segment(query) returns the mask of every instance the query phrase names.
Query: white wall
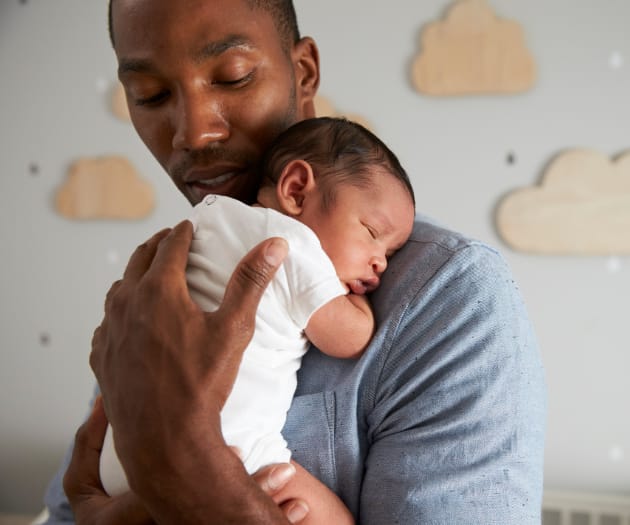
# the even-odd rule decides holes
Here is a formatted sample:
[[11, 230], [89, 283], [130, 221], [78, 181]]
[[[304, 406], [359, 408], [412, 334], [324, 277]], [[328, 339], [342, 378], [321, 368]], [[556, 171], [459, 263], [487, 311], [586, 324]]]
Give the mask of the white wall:
[[[614, 156], [630, 148], [630, 3], [626, 0], [491, 0], [498, 14], [522, 23], [540, 74], [535, 90], [519, 96], [465, 98], [446, 100], [423, 97], [411, 89], [408, 72], [423, 25], [443, 15], [448, 0], [343, 0], [296, 0], [302, 31], [316, 38], [320, 45], [323, 78], [321, 91], [345, 112], [362, 114], [397, 153], [412, 176], [420, 211], [501, 248], [511, 264], [524, 294], [541, 343], [549, 386], [550, 414], [545, 474], [547, 487], [630, 493], [630, 422], [628, 417], [630, 350], [627, 328], [630, 309], [630, 258], [537, 257], [515, 253], [502, 245], [493, 228], [492, 213], [500, 197], [513, 188], [537, 183], [548, 160], [564, 149], [586, 146]], [[130, 251], [153, 232], [186, 216], [187, 206], [128, 125], [110, 115], [104, 91], [115, 81], [115, 62], [106, 37], [106, 1], [66, 0], [3, 0], [0, 9], [0, 215], [1, 252], [0, 305], [0, 510], [37, 510], [45, 486], [84, 415], [94, 381], [87, 362], [92, 330], [99, 323], [105, 291], [122, 271]], [[149, 219], [133, 223], [72, 223], [54, 214], [52, 200], [70, 162], [79, 156], [125, 154], [156, 187], [159, 210]], [[616, 50], [626, 58], [623, 68], [610, 69], [609, 56]], [[506, 163], [508, 153], [515, 154], [516, 164]], [[31, 175], [33, 162], [40, 170]]]

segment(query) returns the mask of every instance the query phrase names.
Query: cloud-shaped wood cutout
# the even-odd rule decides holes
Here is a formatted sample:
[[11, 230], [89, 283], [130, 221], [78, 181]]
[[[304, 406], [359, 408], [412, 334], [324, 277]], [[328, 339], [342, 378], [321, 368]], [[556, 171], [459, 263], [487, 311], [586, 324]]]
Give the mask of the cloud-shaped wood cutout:
[[77, 159], [70, 167], [65, 182], [56, 194], [56, 208], [59, 213], [67, 218], [79, 220], [90, 219], [140, 219], [150, 214], [154, 207], [154, 194], [152, 186], [141, 178], [130, 162], [126, 158], [114, 156], [110, 157]]
[[420, 54], [414, 59], [412, 67], [412, 79], [417, 90], [428, 95], [447, 96], [477, 94], [506, 94], [526, 91], [534, 85], [536, 74], [534, 61], [526, 46], [524, 34], [520, 25], [516, 22], [498, 18], [485, 0], [460, 0], [450, 8], [444, 20], [431, 23], [422, 32]]
[[111, 109], [113, 114], [119, 119], [125, 122], [131, 122], [131, 120], [127, 103], [126, 96], [123, 85], [119, 82], [117, 82], [111, 93]]
[[544, 175], [541, 186], [520, 189], [510, 194], [500, 202], [497, 212], [497, 228], [503, 239], [512, 247], [521, 251], [544, 254], [601, 255], [621, 255], [630, 254], [630, 151], [614, 160], [597, 152], [586, 150], [572, 150], [558, 156], [549, 166]]
[[331, 100], [321, 95], [317, 95], [314, 100], [315, 112], [318, 117], [343, 117], [360, 124], [371, 131], [372, 127], [368, 120], [357, 114], [350, 114], [341, 112], [335, 108], [335, 106]]

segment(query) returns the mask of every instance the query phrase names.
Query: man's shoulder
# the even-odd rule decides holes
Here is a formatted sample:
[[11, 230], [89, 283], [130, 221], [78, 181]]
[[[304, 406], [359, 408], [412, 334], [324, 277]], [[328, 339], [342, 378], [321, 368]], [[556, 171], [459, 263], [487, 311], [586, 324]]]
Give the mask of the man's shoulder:
[[481, 241], [445, 227], [426, 217], [418, 216], [409, 240], [403, 248], [392, 257], [379, 287], [372, 295], [372, 303], [378, 318], [392, 318], [391, 313], [408, 311], [408, 304], [422, 305], [430, 302], [444, 304], [449, 301], [468, 301], [467, 293], [473, 288], [489, 297], [501, 293], [498, 280], [512, 281], [511, 272], [503, 257], [496, 249]]
[[496, 249], [483, 242], [448, 228], [425, 216], [416, 216], [413, 231], [407, 243], [392, 259], [387, 271], [384, 283], [389, 286], [397, 287], [401, 285], [408, 287], [411, 279], [417, 285], [422, 282], [427, 282], [437, 275], [447, 272], [454, 273], [464, 272], [466, 268], [471, 266], [488, 265], [492, 267], [505, 264], [502, 257]]
[[465, 234], [449, 228], [426, 216], [417, 215], [414, 222], [414, 227], [411, 235], [409, 239], [409, 244], [413, 251], [429, 249], [431, 245], [440, 249], [445, 258], [462, 250], [470, 248], [478, 248], [482, 250], [488, 250], [493, 253], [498, 254], [497, 250], [484, 243]]

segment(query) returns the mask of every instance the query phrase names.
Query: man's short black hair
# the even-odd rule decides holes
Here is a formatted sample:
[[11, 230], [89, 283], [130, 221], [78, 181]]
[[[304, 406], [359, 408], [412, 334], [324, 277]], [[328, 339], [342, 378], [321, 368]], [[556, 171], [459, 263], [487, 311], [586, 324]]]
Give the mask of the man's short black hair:
[[300, 34], [295, 9], [292, 0], [246, 0], [246, 2], [251, 8], [265, 10], [271, 15], [277, 30], [282, 39], [285, 51], [290, 50], [300, 39]]
[[[292, 0], [244, 0], [251, 9], [260, 9], [268, 12], [271, 16], [282, 40], [283, 47], [287, 53], [293, 45], [299, 41], [300, 36], [295, 9]], [[108, 11], [108, 27], [111, 44], [115, 48], [115, 43], [113, 25], [112, 8], [113, 0], [109, 0]]]

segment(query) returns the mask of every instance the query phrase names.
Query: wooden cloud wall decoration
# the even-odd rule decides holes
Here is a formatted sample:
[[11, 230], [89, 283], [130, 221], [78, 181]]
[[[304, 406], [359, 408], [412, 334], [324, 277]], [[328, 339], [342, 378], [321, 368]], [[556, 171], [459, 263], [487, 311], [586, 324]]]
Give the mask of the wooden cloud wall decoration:
[[330, 99], [324, 96], [318, 94], [314, 99], [315, 112], [317, 116], [322, 117], [326, 116], [331, 117], [344, 117], [349, 120], [356, 122], [368, 129], [372, 130], [372, 125], [366, 118], [359, 114], [345, 113], [338, 110]]
[[510, 194], [500, 202], [496, 216], [497, 228], [504, 241], [513, 248], [521, 251], [542, 254], [577, 255], [630, 255], [630, 151], [614, 160], [597, 152], [588, 150], [572, 150], [558, 156], [548, 167], [539, 186], [521, 189]]
[[438, 96], [448, 96], [478, 94], [506, 94], [526, 91], [534, 85], [536, 74], [534, 61], [526, 46], [523, 30], [517, 22], [498, 18], [485, 0], [460, 0], [450, 8], [444, 20], [431, 23], [421, 32], [421, 50], [412, 63], [412, 78], [415, 88], [421, 93]]
[[71, 166], [66, 179], [56, 194], [56, 210], [64, 217], [75, 220], [98, 219], [140, 219], [150, 214], [155, 206], [153, 188], [148, 182], [142, 179], [129, 161], [122, 157], [114, 156], [110, 157], [86, 158], [75, 161]]
[[127, 103], [125, 91], [123, 85], [118, 81], [112, 91], [111, 98], [111, 109], [113, 114], [120, 120], [127, 122], [131, 122], [131, 120]]

